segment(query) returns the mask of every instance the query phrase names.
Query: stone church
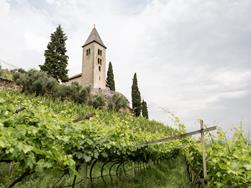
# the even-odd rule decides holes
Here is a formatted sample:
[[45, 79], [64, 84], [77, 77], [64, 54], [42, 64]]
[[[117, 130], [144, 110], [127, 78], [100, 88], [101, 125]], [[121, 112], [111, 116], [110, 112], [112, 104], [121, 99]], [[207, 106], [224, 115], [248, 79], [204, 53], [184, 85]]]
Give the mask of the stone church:
[[84, 87], [89, 86], [92, 88], [97, 89], [106, 89], [106, 47], [100, 37], [95, 27], [95, 25], [91, 32], [86, 41], [82, 47], [82, 73], [76, 75], [69, 78], [67, 84], [72, 84], [70, 83], [76, 82], [80, 84], [80, 85]]

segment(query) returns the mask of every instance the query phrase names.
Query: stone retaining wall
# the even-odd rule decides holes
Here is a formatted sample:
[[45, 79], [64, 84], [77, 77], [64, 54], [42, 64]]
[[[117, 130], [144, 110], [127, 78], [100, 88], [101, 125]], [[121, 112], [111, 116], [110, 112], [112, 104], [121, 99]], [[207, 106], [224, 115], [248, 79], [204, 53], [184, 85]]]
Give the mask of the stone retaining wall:
[[17, 84], [13, 81], [5, 79], [0, 77], [0, 89], [3, 90], [19, 90], [21, 89], [20, 86], [16, 85]]

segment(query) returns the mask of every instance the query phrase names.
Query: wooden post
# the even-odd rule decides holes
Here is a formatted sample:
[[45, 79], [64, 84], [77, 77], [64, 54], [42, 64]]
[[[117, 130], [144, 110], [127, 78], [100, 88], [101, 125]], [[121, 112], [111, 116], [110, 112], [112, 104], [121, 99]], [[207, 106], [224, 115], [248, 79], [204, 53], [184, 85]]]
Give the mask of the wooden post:
[[203, 120], [200, 120], [201, 134], [201, 143], [202, 151], [203, 167], [203, 184], [204, 188], [205, 188], [209, 187], [207, 185], [207, 175], [206, 160], [206, 152], [205, 148], [204, 133], [204, 124]]
[[[204, 126], [203, 120], [200, 120], [200, 126], [201, 126], [200, 130], [198, 130], [187, 133], [175, 135], [170, 135], [172, 136], [162, 138], [157, 140], [149, 141], [145, 143], [141, 144], [137, 146], [139, 148], [149, 146], [149, 145], [160, 144], [164, 142], [171, 141], [171, 140], [180, 139], [194, 135], [199, 134], [200, 132], [201, 136], [202, 156], [203, 158], [203, 179], [202, 184], [203, 182], [203, 187], [206, 188], [208, 187], [207, 175], [206, 162], [206, 151], [205, 146], [204, 133], [207, 132], [211, 131], [216, 130], [217, 127], [215, 126], [210, 127], [206, 128]], [[159, 160], [155, 161], [157, 162], [153, 162], [154, 165], [158, 164]]]

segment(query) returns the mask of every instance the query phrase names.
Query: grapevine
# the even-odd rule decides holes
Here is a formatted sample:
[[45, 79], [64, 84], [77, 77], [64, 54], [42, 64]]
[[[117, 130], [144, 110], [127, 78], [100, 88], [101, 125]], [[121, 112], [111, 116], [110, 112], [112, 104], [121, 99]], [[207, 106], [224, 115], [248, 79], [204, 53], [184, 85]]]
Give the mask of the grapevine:
[[[140, 117], [136, 118], [129, 114], [118, 113], [109, 111], [98, 110], [68, 101], [62, 101], [48, 98], [22, 94], [10, 91], [0, 91], [0, 186], [13, 187], [23, 182], [31, 177], [40, 177], [47, 174], [55, 174], [55, 179], [51, 184], [55, 187], [59, 186], [63, 178], [67, 179], [66, 187], [72, 187], [89, 179], [92, 182], [98, 176], [95, 172], [99, 166], [99, 175], [105, 184], [106, 182], [105, 176], [109, 176], [113, 182], [113, 176], [128, 175], [128, 170], [133, 168], [140, 169], [147, 169], [149, 165], [155, 165], [162, 161], [168, 160], [182, 155], [186, 162], [188, 174], [191, 182], [191, 187], [200, 186], [200, 180], [202, 178], [202, 159], [200, 145], [195, 139], [189, 138], [181, 140], [176, 140], [156, 145], [137, 147], [144, 143], [162, 138], [171, 135], [183, 133], [183, 129], [173, 129], [155, 121], [150, 121]], [[251, 155], [250, 140], [241, 129], [236, 129], [233, 134], [232, 138], [227, 136], [219, 129], [217, 135], [207, 135], [208, 139], [207, 144], [207, 154], [208, 176], [209, 187], [247, 187], [251, 185]], [[6, 175], [7, 171], [1, 171], [6, 167], [15, 169], [14, 172]], [[81, 177], [80, 171], [85, 169], [86, 173], [86, 177]]]

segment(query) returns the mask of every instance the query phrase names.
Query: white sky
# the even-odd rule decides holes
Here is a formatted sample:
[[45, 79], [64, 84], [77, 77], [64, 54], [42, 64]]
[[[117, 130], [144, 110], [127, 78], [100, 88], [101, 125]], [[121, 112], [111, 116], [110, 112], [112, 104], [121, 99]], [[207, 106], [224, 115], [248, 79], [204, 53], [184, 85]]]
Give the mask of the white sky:
[[68, 37], [67, 45], [69, 60], [69, 76], [80, 72], [82, 52], [81, 48], [95, 23], [100, 36], [107, 47], [107, 62], [111, 61], [113, 65], [117, 90], [121, 92], [131, 99], [130, 94], [133, 73], [137, 72], [140, 89], [142, 96], [148, 103], [151, 118], [164, 122], [170, 122], [168, 118], [168, 111], [177, 115], [190, 131], [199, 127], [197, 120], [202, 117], [208, 125], [217, 124], [226, 130], [238, 124], [242, 121], [246, 130], [251, 130], [251, 34], [251, 0], [245, 0], [126, 0], [94, 0], [90, 1], [82, 0], [35, 0], [0, 0], [0, 59], [23, 68], [38, 68], [38, 64], [43, 64], [44, 58], [43, 54], [49, 40], [50, 34], [55, 31], [56, 25], [61, 24]]

